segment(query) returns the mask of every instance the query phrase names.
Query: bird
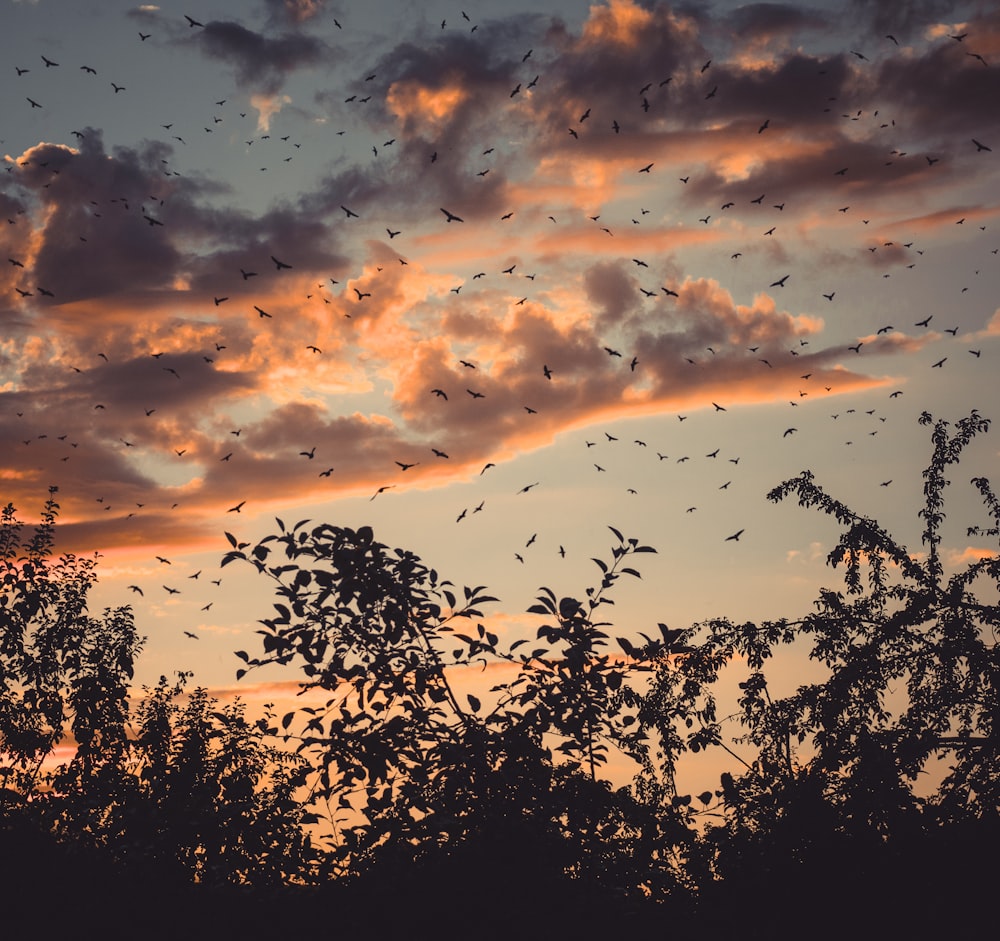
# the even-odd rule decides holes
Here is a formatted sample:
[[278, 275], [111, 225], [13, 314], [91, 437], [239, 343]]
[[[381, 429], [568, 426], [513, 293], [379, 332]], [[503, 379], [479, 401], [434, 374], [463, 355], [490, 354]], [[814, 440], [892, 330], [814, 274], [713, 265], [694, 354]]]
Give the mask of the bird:
[[727, 537], [726, 537], [724, 541], [739, 541], [740, 537], [745, 530], [741, 529], [735, 533]]
[[976, 152], [992, 152], [991, 147], [983, 144], [976, 139], [972, 139], [972, 143], [976, 146]]
[[185, 18], [188, 22], [190, 27], [203, 27], [204, 24], [194, 19], [188, 15], [184, 14]]
[[776, 281], [772, 283], [768, 286], [773, 287], [777, 286], [784, 287], [789, 275], [787, 274], [782, 277]]
[[783, 437], [786, 437], [791, 434], [795, 433], [798, 429], [794, 427], [788, 427], [783, 433]]
[[[188, 630], [184, 630], [183, 632], [185, 636], [191, 639], [199, 639], [198, 635]], [[207, 610], [207, 607], [202, 609], [203, 610]]]
[[228, 509], [227, 513], [231, 512], [240, 513], [243, 506], [245, 505], [246, 501], [242, 500], [236, 505]]
[[275, 256], [271, 255], [270, 258], [275, 264], [277, 270], [287, 269], [291, 269], [293, 266], [278, 260]]
[[654, 163], [651, 162], [638, 170], [638, 172], [643, 173], [650, 173]]
[[449, 223], [453, 221], [462, 222], [465, 220], [444, 208], [441, 208], [440, 211], [445, 214], [447, 223]]
[[[342, 205], [339, 206], [345, 213], [347, 218], [359, 218], [359, 215], [357, 213]], [[390, 237], [393, 237], [391, 233], [390, 232]], [[395, 234], [399, 234], [398, 232]]]

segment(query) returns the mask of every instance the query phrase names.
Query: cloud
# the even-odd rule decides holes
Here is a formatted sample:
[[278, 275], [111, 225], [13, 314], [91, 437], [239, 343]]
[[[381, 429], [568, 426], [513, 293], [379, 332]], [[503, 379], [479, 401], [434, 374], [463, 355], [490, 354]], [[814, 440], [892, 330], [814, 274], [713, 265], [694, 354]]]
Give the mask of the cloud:
[[293, 24], [300, 24], [316, 18], [323, 14], [327, 6], [326, 0], [264, 0], [272, 21]]
[[207, 55], [225, 63], [233, 68], [239, 83], [267, 97], [274, 97], [281, 89], [287, 76], [293, 71], [321, 63], [330, 50], [326, 43], [315, 37], [292, 31], [276, 37], [270, 37], [232, 21], [209, 21], [197, 34], [194, 40]]

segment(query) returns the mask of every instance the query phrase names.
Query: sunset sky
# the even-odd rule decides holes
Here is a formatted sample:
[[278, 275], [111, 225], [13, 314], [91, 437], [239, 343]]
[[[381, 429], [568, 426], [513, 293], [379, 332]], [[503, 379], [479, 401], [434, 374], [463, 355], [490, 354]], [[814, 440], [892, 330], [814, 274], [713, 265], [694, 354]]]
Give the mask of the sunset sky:
[[[238, 648], [256, 651], [255, 622], [271, 613], [272, 587], [245, 567], [219, 568], [228, 533], [255, 542], [283, 519], [372, 526], [379, 541], [412, 550], [454, 583], [490, 586], [493, 623], [513, 636], [541, 585], [580, 597], [614, 541], [609, 524], [659, 551], [639, 558], [643, 579], [620, 584], [611, 613], [620, 634], [719, 616], [752, 619], [807, 614], [820, 587], [841, 585], [824, 561], [839, 531], [824, 515], [765, 499], [770, 488], [808, 468], [831, 494], [887, 525], [915, 554], [921, 552], [918, 512], [930, 440], [920, 412], [955, 421], [975, 408], [995, 420], [1000, 371], [1000, 13], [993, 2], [595, 3], [212, 1], [195, 5], [3, 0], [0, 173], [0, 501], [35, 519], [51, 485], [60, 488], [59, 550], [102, 554], [93, 608], [131, 603], [147, 643], [137, 680], [190, 668], [206, 686], [233, 686]], [[949, 491], [949, 562], [996, 550], [996, 541], [966, 536], [985, 517], [970, 477], [997, 475], [997, 430], [977, 441]]]

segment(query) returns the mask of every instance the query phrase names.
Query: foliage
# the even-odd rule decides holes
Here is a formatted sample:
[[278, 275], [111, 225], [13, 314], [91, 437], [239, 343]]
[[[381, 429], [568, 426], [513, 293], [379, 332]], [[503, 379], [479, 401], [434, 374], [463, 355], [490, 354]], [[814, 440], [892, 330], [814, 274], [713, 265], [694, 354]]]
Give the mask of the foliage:
[[[948, 475], [989, 422], [974, 412], [954, 425], [923, 415], [933, 443], [920, 512], [922, 552], [911, 552], [877, 523], [828, 495], [808, 470], [771, 490], [769, 499], [821, 510], [843, 527], [827, 563], [844, 574], [842, 588], [821, 588], [813, 610], [803, 617], [756, 623], [714, 619], [683, 629], [615, 637], [603, 615], [622, 576], [640, 578], [634, 557], [656, 551], [618, 532], [583, 601], [542, 587], [527, 613], [538, 621], [534, 636], [502, 642], [482, 611], [495, 600], [482, 585], [459, 591], [411, 552], [380, 544], [370, 529], [278, 522], [278, 530], [252, 546], [232, 538], [222, 564], [247, 563], [275, 584], [274, 613], [260, 622], [261, 653], [239, 652], [241, 676], [270, 664], [300, 669], [302, 687], [326, 701], [250, 722], [240, 701], [222, 706], [202, 688], [187, 690], [188, 673], [129, 698], [133, 662], [141, 646], [128, 607], [91, 617], [85, 605], [95, 563], [66, 555], [52, 562], [54, 496], [29, 540], [9, 506], [0, 520], [0, 777], [0, 831], [26, 821], [65, 844], [90, 848], [119, 865], [139, 858], [162, 872], [207, 885], [325, 883], [334, 875], [352, 890], [360, 926], [380, 908], [386, 884], [417, 905], [441, 884], [471, 907], [495, 897], [499, 884], [538, 905], [562, 898], [585, 925], [593, 904], [615, 911], [651, 901], [702, 900], [694, 924], [773, 939], [793, 911], [803, 918], [841, 892], [877, 903], [875, 885], [904, 899], [915, 885], [960, 893], [975, 876], [947, 861], [951, 852], [974, 853], [1000, 828], [1000, 655], [998, 649], [1000, 553], [983, 551], [962, 567], [943, 548]], [[678, 770], [687, 755], [715, 750], [729, 766], [716, 785], [693, 794], [678, 791]], [[967, 527], [968, 537], [994, 538], [1000, 531], [1000, 504], [985, 477], [971, 480], [989, 515], [988, 525]], [[811, 680], [784, 684], [774, 662], [789, 652], [812, 661]], [[500, 680], [486, 696], [460, 692], [463, 674], [489, 667]], [[610, 757], [637, 762], [633, 785], [615, 787], [606, 779]], [[763, 912], [758, 900], [778, 883], [791, 894], [789, 908]], [[78, 747], [70, 761], [44, 772], [43, 764], [68, 734]], [[757, 910], [752, 929], [726, 912]]]
[[[646, 853], [629, 879], [650, 871], [652, 850], [639, 823], [644, 811], [626, 791], [614, 792], [596, 776], [610, 745], [621, 741], [619, 691], [627, 674], [643, 665], [623, 663], [606, 650], [609, 638], [593, 615], [621, 574], [640, 575], [623, 563], [635, 554], [655, 551], [615, 531], [610, 564], [596, 559], [603, 578], [582, 603], [545, 588], [530, 611], [550, 619], [536, 631], [542, 645], [525, 652], [525, 638], [506, 646], [479, 621], [482, 606], [495, 600], [482, 587], [464, 588], [460, 600], [451, 586], [411, 553], [375, 542], [371, 528], [309, 527], [305, 520], [288, 529], [279, 519], [279, 531], [252, 547], [234, 545], [222, 562], [247, 561], [277, 584], [276, 615], [261, 622], [263, 657], [237, 652], [251, 670], [267, 664], [301, 664], [304, 689], [320, 688], [330, 695], [323, 708], [305, 707], [281, 718], [284, 735], [316, 770], [313, 798], [331, 807], [336, 853], [344, 869], [354, 871], [397, 854], [403, 863], [430, 854], [454, 855], [468, 841], [493, 847], [493, 858], [516, 852], [520, 859], [548, 860], [558, 873], [587, 871], [593, 879], [616, 878], [622, 860]], [[506, 664], [513, 678], [492, 688], [496, 701], [487, 705], [474, 695], [458, 696], [451, 681], [454, 671], [481, 663]]]
[[87, 611], [87, 595], [96, 580], [96, 561], [68, 554], [51, 561], [58, 504], [52, 487], [39, 524], [28, 539], [12, 505], [7, 504], [0, 517], [0, 599], [3, 630], [0, 634], [0, 785], [25, 794], [37, 785], [42, 764], [69, 729], [77, 744], [79, 761], [89, 770], [99, 763], [118, 760], [124, 748], [128, 690], [140, 645], [130, 608], [122, 607], [94, 619]]
[[[37, 828], [113, 862], [136, 860], [207, 884], [224, 882], [270, 884], [316, 877], [321, 868], [302, 827], [303, 812], [297, 791], [302, 782], [303, 764], [267, 742], [268, 718], [251, 724], [240, 701], [222, 706], [202, 688], [186, 693], [187, 673], [146, 690], [134, 709], [129, 696], [135, 658], [141, 647], [130, 608], [120, 608], [96, 618], [88, 614], [87, 595], [95, 580], [95, 561], [67, 555], [51, 560], [57, 507], [53, 491], [29, 539], [9, 504], [0, 519], [0, 564], [2, 572], [0, 651], [0, 819], [29, 818]], [[56, 764], [55, 748], [62, 743], [75, 745], [70, 760]]]
[[[845, 590], [822, 589], [812, 612], [799, 620], [740, 624], [715, 619], [700, 626], [698, 643], [685, 655], [661, 660], [639, 716], [657, 732], [662, 772], [669, 776], [683, 751], [726, 745], [712, 692], [727, 670], [742, 670], [736, 716], [744, 731], [739, 741], [753, 749], [736, 773], [724, 775], [717, 795], [723, 820], [704, 835], [719, 874], [738, 874], [762, 859], [814, 860], [844, 839], [874, 847], [935, 831], [943, 825], [996, 824], [1000, 807], [1000, 653], [995, 640], [1000, 608], [973, 595], [976, 585], [995, 595], [1000, 585], [1000, 557], [992, 551], [946, 577], [941, 551], [947, 467], [956, 464], [975, 436], [987, 431], [990, 423], [974, 412], [949, 432], [949, 423], [924, 414], [920, 422], [932, 426], [933, 456], [924, 474], [923, 557], [911, 553], [877, 524], [826, 494], [809, 471], [783, 483], [767, 495], [775, 503], [795, 494], [801, 506], [820, 508], [845, 528], [827, 563], [844, 568]], [[783, 696], [773, 693], [767, 667], [779, 647], [807, 643], [809, 658], [824, 667], [822, 677]], [[996, 524], [998, 505], [987, 479], [972, 480]]]

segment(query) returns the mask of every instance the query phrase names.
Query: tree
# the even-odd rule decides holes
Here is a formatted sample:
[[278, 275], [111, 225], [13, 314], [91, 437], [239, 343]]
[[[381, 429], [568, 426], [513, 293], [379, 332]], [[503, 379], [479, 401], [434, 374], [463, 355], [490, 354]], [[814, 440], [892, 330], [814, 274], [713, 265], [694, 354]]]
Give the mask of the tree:
[[[388, 864], [413, 867], [414, 861], [475, 858], [546, 871], [548, 878], [571, 876], [633, 889], [652, 882], [657, 851], [643, 830], [648, 814], [625, 788], [615, 792], [596, 775], [610, 745], [624, 744], [620, 692], [628, 674], [643, 668], [640, 656], [631, 664], [607, 652], [609, 638], [594, 615], [621, 574], [640, 575], [624, 563], [633, 555], [655, 551], [616, 531], [611, 563], [595, 559], [603, 577], [584, 602], [544, 589], [529, 611], [551, 619], [536, 632], [545, 645], [521, 652], [528, 638], [505, 645], [480, 622], [481, 606], [496, 600], [481, 587], [465, 588], [460, 600], [450, 584], [413, 554], [377, 543], [370, 528], [353, 529], [301, 522], [289, 528], [278, 519], [278, 531], [250, 548], [229, 537], [233, 548], [222, 562], [247, 561], [276, 584], [275, 616], [261, 620], [263, 656], [237, 651], [249, 670], [268, 664], [298, 664], [304, 673], [303, 690], [321, 689], [330, 696], [323, 707], [304, 707], [281, 718], [286, 737], [316, 770], [313, 798], [332, 807], [333, 842], [344, 872]], [[455, 693], [452, 671], [481, 662], [508, 663], [514, 678], [493, 688], [494, 703]], [[649, 640], [644, 657], [663, 644]]]
[[135, 659], [142, 645], [129, 607], [106, 610], [100, 619], [89, 615], [86, 597], [96, 580], [96, 559], [66, 554], [52, 560], [55, 522], [59, 507], [55, 499], [56, 487], [51, 489], [39, 523], [28, 538], [12, 504], [5, 506], [0, 519], [0, 783], [14, 795], [27, 796], [38, 786], [43, 765], [67, 732], [72, 734], [83, 774], [96, 774], [100, 765], [120, 762], [126, 746], [127, 697]]
[[[714, 619], [696, 627], [696, 641], [684, 655], [660, 658], [650, 689], [640, 702], [639, 721], [658, 738], [658, 770], [653, 762], [645, 770], [669, 778], [682, 753], [715, 746], [729, 749], [741, 768], [723, 776], [720, 790], [703, 795], [723, 821], [706, 829], [704, 846], [714, 875], [735, 879], [777, 878], [791, 867], [841, 864], [859, 871], [859, 851], [878, 859], [887, 846], [895, 853], [920, 845], [919, 859], [929, 859], [928, 844], [944, 833], [965, 833], [968, 825], [996, 831], [1000, 806], [1000, 654], [996, 641], [1000, 607], [978, 599], [973, 589], [985, 589], [993, 600], [1000, 585], [1000, 555], [991, 551], [947, 575], [942, 553], [946, 475], [975, 437], [987, 431], [990, 423], [974, 412], [954, 426], [923, 413], [921, 423], [932, 427], [933, 454], [924, 474], [923, 556], [911, 552], [876, 523], [828, 495], [808, 471], [775, 487], [768, 496], [774, 503], [796, 495], [801, 506], [821, 509], [845, 528], [827, 563], [844, 569], [844, 589], [821, 589], [813, 612], [799, 619], [753, 624]], [[783, 696], [773, 694], [767, 666], [777, 648], [804, 644], [809, 658], [824, 668], [823, 676]], [[713, 693], [722, 679], [742, 670], [736, 716], [744, 730], [737, 743], [753, 750], [745, 760], [728, 748]], [[1000, 506], [986, 478], [972, 479], [993, 523], [968, 533], [996, 535]]]
[[[251, 724], [240, 701], [222, 706], [202, 688], [186, 691], [187, 673], [171, 684], [164, 678], [132, 707], [131, 688], [135, 659], [142, 645], [129, 607], [107, 610], [99, 619], [88, 614], [87, 595], [96, 580], [96, 561], [66, 554], [53, 561], [54, 529], [59, 507], [52, 489], [38, 525], [29, 537], [9, 504], [0, 517], [0, 735], [0, 823], [5, 829], [26, 827], [110, 864], [157, 866], [160, 876], [172, 874], [202, 883], [271, 885], [320, 878], [323, 868], [304, 831], [305, 815], [297, 793], [304, 776], [303, 762], [270, 744], [272, 715]], [[63, 743], [75, 746], [69, 760], [54, 764], [54, 748]]]

